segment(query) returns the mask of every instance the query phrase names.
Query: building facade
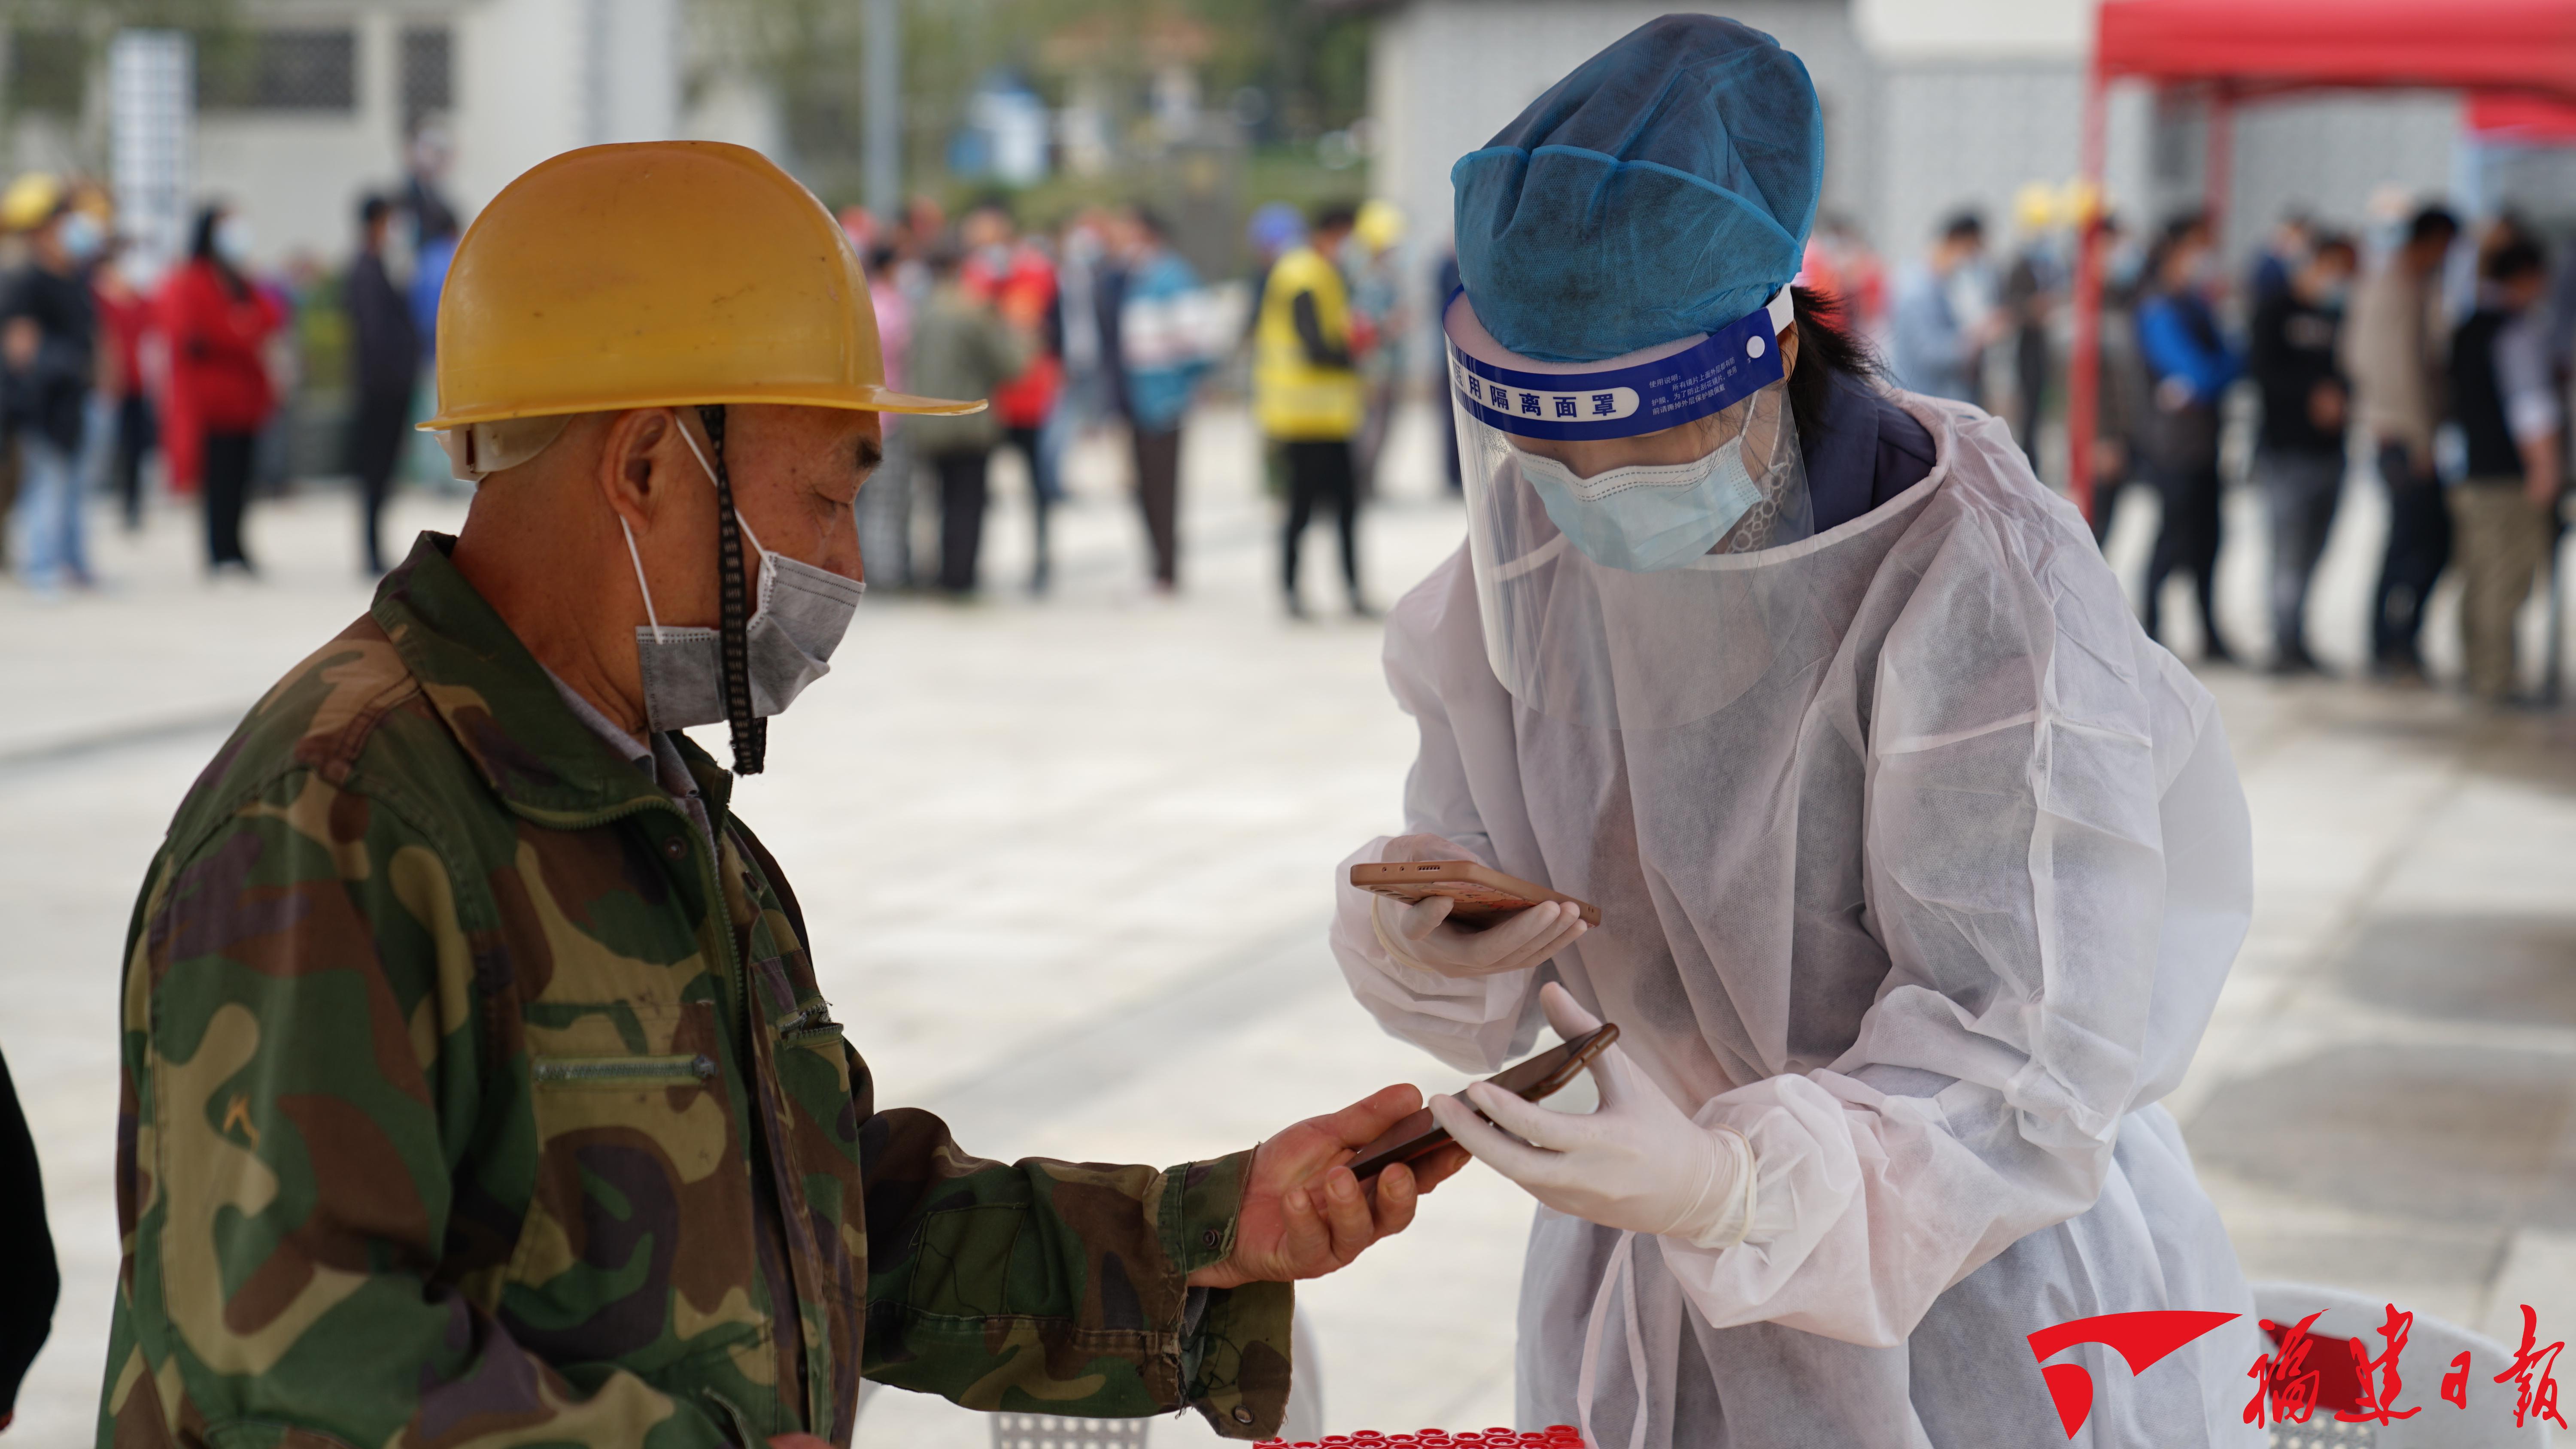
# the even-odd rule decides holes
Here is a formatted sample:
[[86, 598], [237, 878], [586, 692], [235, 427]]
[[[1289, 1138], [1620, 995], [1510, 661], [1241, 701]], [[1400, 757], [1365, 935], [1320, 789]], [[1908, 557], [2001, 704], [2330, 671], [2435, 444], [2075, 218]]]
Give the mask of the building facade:
[[[1742, 0], [1715, 10], [1772, 34], [1805, 62], [1820, 94], [1829, 152], [1820, 215], [1845, 217], [1893, 265], [1922, 252], [1940, 219], [1963, 208], [1981, 212], [1998, 247], [2011, 246], [2014, 194], [2030, 181], [2059, 185], [2078, 174], [2092, 0]], [[1631, 0], [1389, 0], [1379, 5], [1370, 94], [1380, 139], [1371, 186], [1406, 209], [1431, 255], [1451, 231], [1450, 164], [1479, 146], [1579, 61], [1672, 6]], [[2383, 221], [2390, 195], [2466, 197], [2457, 98], [2438, 93], [2292, 97], [2237, 107], [2225, 239], [2231, 253], [2246, 254], [2285, 207], [2297, 207], [2335, 225], [2364, 228]], [[2206, 110], [2199, 101], [2123, 84], [2110, 93], [2106, 132], [2106, 189], [2116, 210], [2147, 225], [2200, 204], [2207, 149]]]
[[[242, 0], [229, 33], [196, 49], [187, 189], [198, 199], [222, 197], [252, 222], [258, 263], [275, 267], [299, 256], [337, 258], [349, 248], [358, 198], [402, 183], [413, 137], [434, 130], [450, 157], [441, 186], [465, 218], [512, 178], [548, 155], [586, 144], [692, 135], [772, 146], [775, 128], [759, 88], [704, 71], [689, 86], [692, 47], [683, 0]], [[111, 174], [114, 118], [107, 61], [93, 53], [87, 84], [58, 84], [12, 106], [7, 148], [12, 167]], [[60, 55], [42, 32], [15, 31], [8, 74], [23, 83], [38, 52]]]

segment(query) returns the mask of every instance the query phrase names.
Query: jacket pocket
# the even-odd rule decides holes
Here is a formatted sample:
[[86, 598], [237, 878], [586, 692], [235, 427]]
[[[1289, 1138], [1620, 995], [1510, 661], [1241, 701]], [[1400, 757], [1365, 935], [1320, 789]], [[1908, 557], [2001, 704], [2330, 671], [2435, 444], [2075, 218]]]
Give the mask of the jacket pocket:
[[[588, 1005], [546, 1004], [523, 1014], [529, 1059], [525, 1079], [534, 1153], [532, 1195], [506, 1275], [505, 1310], [515, 1304], [513, 1332], [555, 1320], [564, 1325], [642, 1316], [659, 1323], [676, 1285], [686, 1285], [695, 1313], [734, 1320], [733, 1331], [755, 1329], [762, 1319], [732, 1287], [753, 1288], [749, 1176], [736, 1128], [719, 1026], [711, 1003], [606, 1002]], [[565, 1341], [548, 1346], [579, 1359], [604, 1356]]]

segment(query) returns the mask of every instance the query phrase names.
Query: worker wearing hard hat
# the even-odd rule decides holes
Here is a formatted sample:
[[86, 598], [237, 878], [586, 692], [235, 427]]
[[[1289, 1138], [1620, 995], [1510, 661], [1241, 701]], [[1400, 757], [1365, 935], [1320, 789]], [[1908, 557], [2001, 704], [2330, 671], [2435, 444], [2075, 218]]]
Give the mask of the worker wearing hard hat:
[[1282, 579], [1286, 611], [1294, 618], [1307, 617], [1299, 597], [1299, 557], [1302, 537], [1317, 507], [1330, 505], [1336, 512], [1345, 587], [1353, 614], [1369, 614], [1360, 585], [1356, 537], [1358, 498], [1352, 444], [1364, 415], [1362, 383], [1356, 367], [1348, 286], [1336, 260], [1353, 231], [1356, 209], [1332, 204], [1318, 210], [1309, 239], [1281, 254], [1265, 281], [1254, 324], [1253, 392], [1256, 422], [1284, 457], [1289, 505], [1282, 541]]
[[105, 442], [108, 421], [98, 408], [98, 322], [88, 273], [108, 240], [98, 215], [76, 204], [75, 191], [50, 173], [29, 172], [0, 193], [0, 226], [27, 239], [27, 263], [10, 275], [0, 293], [0, 367], [5, 367], [8, 426], [18, 439], [21, 464], [20, 491], [13, 511], [20, 538], [17, 565], [25, 582], [43, 597], [94, 583], [87, 562], [82, 491], [94, 444]]
[[1275, 1433], [1290, 1381], [1288, 1280], [1331, 1271], [1411, 1219], [1420, 1178], [1392, 1170], [1371, 1199], [1338, 1162], [1419, 1104], [1409, 1087], [1286, 1129], [1251, 1151], [1166, 1169], [973, 1159], [925, 1112], [879, 1108], [853, 1041], [872, 1027], [867, 1004], [821, 997], [794, 891], [728, 802], [733, 777], [677, 731], [725, 721], [737, 773], [761, 769], [766, 723], [825, 671], [861, 589], [852, 500], [879, 457], [882, 413], [958, 414], [983, 406], [889, 391], [860, 264], [827, 211], [768, 160], [731, 145], [665, 143], [587, 148], [546, 161], [501, 192], [459, 244], [438, 317], [436, 418], [477, 497], [458, 538], [424, 535], [363, 615], [270, 690], [198, 780], [148, 874], [126, 958], [121, 1274], [99, 1442], [798, 1447], [849, 1443], [861, 1376], [990, 1409], [1133, 1417], [1190, 1405], [1233, 1438]]

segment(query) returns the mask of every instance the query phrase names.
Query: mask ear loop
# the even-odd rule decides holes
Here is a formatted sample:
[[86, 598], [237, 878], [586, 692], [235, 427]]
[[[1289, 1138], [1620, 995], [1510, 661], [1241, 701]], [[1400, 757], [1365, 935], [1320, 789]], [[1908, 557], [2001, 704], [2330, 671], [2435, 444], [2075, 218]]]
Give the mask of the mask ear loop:
[[650, 594], [640, 562], [640, 555], [629, 524], [621, 513], [620, 522], [648, 617], [648, 621], [655, 643], [660, 644], [664, 642], [664, 636]]

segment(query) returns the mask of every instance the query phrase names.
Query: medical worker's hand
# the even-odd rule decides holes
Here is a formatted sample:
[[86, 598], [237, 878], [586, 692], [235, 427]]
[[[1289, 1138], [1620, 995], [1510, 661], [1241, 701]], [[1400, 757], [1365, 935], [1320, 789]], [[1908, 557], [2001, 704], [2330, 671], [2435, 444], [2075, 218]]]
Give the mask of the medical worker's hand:
[[[1372, 902], [1373, 923], [1380, 942], [1399, 963], [1451, 977], [1478, 977], [1528, 969], [1546, 961], [1589, 929], [1576, 906], [1561, 902], [1541, 903], [1478, 931], [1447, 921], [1455, 902], [1436, 895], [1410, 905], [1377, 895]], [[1475, 858], [1469, 852], [1434, 834], [1398, 836], [1389, 842], [1383, 859], [1389, 863]]]
[[[1434, 1096], [1429, 1105], [1440, 1125], [1478, 1159], [1520, 1184], [1541, 1202], [1561, 1212], [1617, 1229], [1674, 1237], [1705, 1247], [1726, 1248], [1741, 1240], [1753, 1213], [1754, 1160], [1745, 1138], [1730, 1129], [1698, 1126], [1613, 1044], [1590, 1064], [1601, 1102], [1591, 1114], [1557, 1113], [1482, 1082], [1470, 1086], [1464, 1096], [1491, 1124], [1452, 1096]], [[1542, 1005], [1555, 1031], [1569, 1040], [1601, 1025], [1552, 981], [1541, 992]]]

